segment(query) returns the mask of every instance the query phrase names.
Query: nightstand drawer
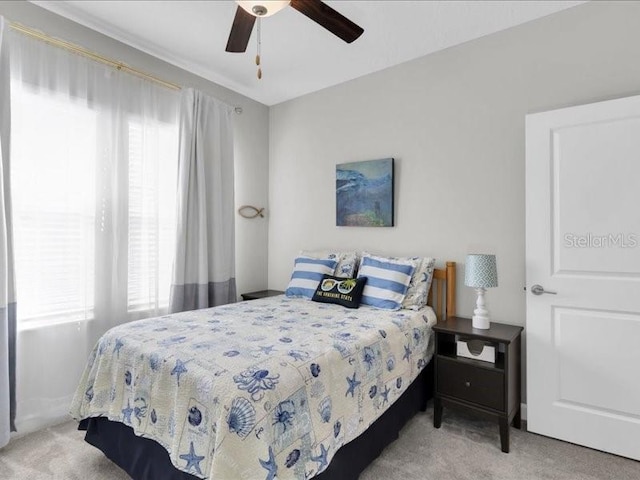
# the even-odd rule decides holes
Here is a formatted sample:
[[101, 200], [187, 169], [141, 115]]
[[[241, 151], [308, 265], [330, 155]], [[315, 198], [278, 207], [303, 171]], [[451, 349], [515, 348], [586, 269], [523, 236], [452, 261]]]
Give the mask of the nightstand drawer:
[[504, 373], [463, 363], [450, 359], [439, 357], [437, 364], [437, 387], [438, 393], [453, 397], [500, 411], [504, 411]]

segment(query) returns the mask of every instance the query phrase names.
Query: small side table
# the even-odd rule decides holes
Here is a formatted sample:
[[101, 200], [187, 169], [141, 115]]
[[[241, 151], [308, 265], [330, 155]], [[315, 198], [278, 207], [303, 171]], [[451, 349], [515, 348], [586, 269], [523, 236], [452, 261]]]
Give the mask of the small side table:
[[243, 301], [253, 300], [270, 297], [284, 294], [283, 291], [267, 289], [268, 290], [263, 290], [247, 293], [241, 294]]
[[[491, 329], [473, 329], [471, 319], [458, 317], [449, 317], [446, 321], [438, 323], [433, 329], [435, 333], [435, 384], [434, 407], [434, 427], [438, 429], [441, 425], [443, 406], [465, 409], [495, 420], [499, 423], [502, 452], [509, 453], [509, 427], [512, 421], [516, 428], [520, 428], [520, 395], [521, 337], [522, 327], [491, 322]], [[464, 357], [457, 356], [456, 341], [460, 337], [471, 340], [475, 339], [493, 343], [496, 348], [496, 362], [492, 363]]]

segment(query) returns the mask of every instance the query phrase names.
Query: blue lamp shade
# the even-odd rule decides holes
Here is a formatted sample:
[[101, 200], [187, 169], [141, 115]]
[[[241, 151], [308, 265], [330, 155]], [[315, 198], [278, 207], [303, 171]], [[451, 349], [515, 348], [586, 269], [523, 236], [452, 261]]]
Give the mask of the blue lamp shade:
[[488, 288], [497, 287], [498, 283], [496, 263], [496, 259], [495, 255], [483, 254], [470, 254], [466, 256], [465, 267], [465, 285], [470, 287], [479, 288]]

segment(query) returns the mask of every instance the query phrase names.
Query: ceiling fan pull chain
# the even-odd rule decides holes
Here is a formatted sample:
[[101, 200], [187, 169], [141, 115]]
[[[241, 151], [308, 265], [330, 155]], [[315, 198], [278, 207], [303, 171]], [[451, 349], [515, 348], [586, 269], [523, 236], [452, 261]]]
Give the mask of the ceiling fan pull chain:
[[262, 78], [261, 61], [261, 19], [259, 16], [257, 19], [257, 52], [255, 60], [257, 67], [257, 78], [260, 79]]

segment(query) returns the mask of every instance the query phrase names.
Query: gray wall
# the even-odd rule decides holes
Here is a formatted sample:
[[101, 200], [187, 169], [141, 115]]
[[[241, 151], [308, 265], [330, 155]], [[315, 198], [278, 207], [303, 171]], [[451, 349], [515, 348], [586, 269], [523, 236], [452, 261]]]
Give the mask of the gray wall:
[[[462, 315], [471, 316], [475, 300], [474, 292], [463, 285], [463, 262], [467, 252], [496, 253], [500, 286], [487, 292], [487, 302], [494, 321], [525, 325], [525, 137], [524, 124], [525, 114], [640, 93], [640, 2], [586, 4], [303, 97], [270, 108], [270, 159], [269, 288], [286, 287], [297, 250], [320, 248], [362, 249], [391, 254], [425, 254], [435, 256], [441, 263], [450, 259], [459, 262], [457, 310]], [[335, 227], [335, 164], [387, 157], [396, 158], [396, 228]]]
[[[236, 168], [235, 173], [235, 193], [237, 206], [248, 204], [267, 207], [268, 198], [268, 107], [124, 44], [27, 2], [13, 1], [1, 1], [0, 12], [6, 19], [40, 30], [49, 35], [75, 43], [109, 58], [121, 61], [147, 73], [153, 74], [162, 79], [187, 87], [193, 87], [209, 94], [229, 104], [243, 107], [242, 115], [234, 115], [235, 153]], [[239, 293], [265, 288], [267, 281], [267, 243], [268, 231], [266, 219], [247, 220], [236, 214], [236, 274]]]

